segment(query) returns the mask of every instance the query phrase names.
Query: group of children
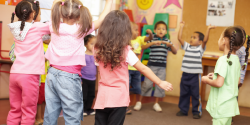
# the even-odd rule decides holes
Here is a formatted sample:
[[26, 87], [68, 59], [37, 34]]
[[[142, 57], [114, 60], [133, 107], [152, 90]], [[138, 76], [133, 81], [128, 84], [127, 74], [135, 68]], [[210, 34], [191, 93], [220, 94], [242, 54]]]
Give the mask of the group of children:
[[[45, 92], [45, 96], [46, 104], [43, 125], [56, 125], [58, 118], [62, 110], [64, 115], [65, 124], [75, 124], [80, 125], [80, 121], [83, 120], [83, 115], [95, 115], [95, 125], [123, 125], [126, 113], [132, 112], [128, 108], [130, 101], [129, 92], [141, 95], [133, 110], [141, 110], [141, 101], [143, 96], [151, 96], [153, 89], [153, 83], [155, 83], [154, 97], [157, 97], [153, 109], [158, 112], [163, 111], [158, 103], [159, 99], [165, 96], [165, 91], [170, 91], [174, 89], [171, 84], [165, 81], [167, 57], [168, 51], [176, 54], [177, 50], [171, 41], [166, 37], [167, 31], [167, 25], [162, 21], [157, 22], [154, 29], [154, 35], [151, 30], [146, 30], [150, 37], [144, 37], [138, 36], [138, 28], [135, 23], [131, 23], [128, 17], [124, 12], [117, 10], [111, 11], [112, 0], [107, 0], [104, 10], [97, 21], [92, 22], [92, 19], [88, 9], [78, 0], [55, 0], [53, 4], [51, 21], [46, 23], [40, 23], [40, 10], [38, 1], [28, 0], [23, 0], [17, 5], [10, 24], [8, 25], [14, 37], [15, 43], [14, 53], [16, 58], [11, 69], [9, 90], [11, 109], [8, 115], [7, 122], [8, 125], [24, 124], [33, 125], [35, 121], [39, 91], [39, 81], [41, 74], [46, 74], [45, 69], [45, 61], [48, 60], [50, 64], [45, 84], [42, 76], [41, 86], [45, 85], [45, 90], [40, 90]], [[240, 75], [240, 64], [239, 59], [236, 55], [238, 49], [244, 45], [246, 38], [245, 30], [241, 27], [229, 27], [222, 34], [218, 42], [220, 51], [224, 51], [225, 56], [220, 57], [216, 65], [215, 72], [202, 77], [202, 81], [212, 86], [208, 102], [207, 109], [213, 118], [213, 124], [226, 124], [231, 123], [231, 117], [239, 114], [238, 104], [236, 98], [238, 94], [238, 82], [241, 86], [242, 81], [239, 81]], [[189, 110], [190, 96], [192, 96], [193, 114], [193, 118], [197, 119], [201, 117], [201, 106], [199, 92], [199, 86], [201, 78], [202, 68], [201, 61], [208, 39], [209, 31], [215, 27], [209, 25], [205, 39], [203, 34], [199, 32], [195, 32], [192, 36], [190, 43], [184, 42], [181, 37], [183, 28], [185, 23], [182, 21], [178, 39], [185, 53], [183, 60], [182, 69], [183, 73], [180, 86], [181, 90], [179, 105], [180, 111], [176, 116], [186, 116]], [[148, 48], [151, 50], [148, 63], [148, 67], [141, 63], [138, 57], [142, 49]], [[47, 34], [51, 34], [51, 41], [45, 54], [44, 53], [42, 37]], [[95, 97], [95, 85], [97, 72], [100, 76], [98, 87], [98, 91], [94, 107], [95, 111], [91, 108]], [[245, 59], [243, 65], [245, 69], [247, 61], [250, 38], [248, 38]], [[96, 37], [88, 34], [97, 29], [99, 29]], [[147, 77], [141, 87], [141, 74]], [[13, 23], [14, 15], [18, 17], [19, 21]]]

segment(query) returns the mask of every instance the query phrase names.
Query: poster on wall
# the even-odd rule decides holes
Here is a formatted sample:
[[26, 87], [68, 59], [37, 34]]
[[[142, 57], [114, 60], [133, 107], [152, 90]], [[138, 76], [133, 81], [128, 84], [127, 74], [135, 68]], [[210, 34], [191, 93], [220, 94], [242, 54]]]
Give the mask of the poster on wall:
[[206, 25], [212, 25], [219, 26], [223, 27], [232, 26], [234, 25], [234, 21], [235, 11], [236, 0], [208, 0], [208, 4], [207, 15]]

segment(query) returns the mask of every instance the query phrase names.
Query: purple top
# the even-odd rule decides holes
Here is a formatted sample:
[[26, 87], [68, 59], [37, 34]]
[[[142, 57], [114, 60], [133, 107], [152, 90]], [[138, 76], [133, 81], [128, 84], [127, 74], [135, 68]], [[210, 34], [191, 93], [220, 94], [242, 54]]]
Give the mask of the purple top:
[[96, 68], [94, 57], [93, 55], [89, 55], [85, 54], [86, 66], [84, 66], [81, 70], [82, 78], [89, 80], [96, 80], [97, 66]]

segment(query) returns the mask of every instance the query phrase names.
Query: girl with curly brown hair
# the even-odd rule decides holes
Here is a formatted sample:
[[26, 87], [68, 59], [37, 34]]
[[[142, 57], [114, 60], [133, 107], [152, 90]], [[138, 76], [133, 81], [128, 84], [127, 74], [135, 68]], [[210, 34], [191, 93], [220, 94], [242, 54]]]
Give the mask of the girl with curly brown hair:
[[99, 29], [97, 38], [97, 42], [94, 48], [94, 54], [96, 61], [98, 64], [101, 78], [99, 82], [98, 92], [94, 108], [96, 111], [95, 121], [95, 125], [123, 125], [126, 113], [126, 109], [128, 106], [130, 101], [129, 94], [129, 83], [128, 64], [135, 67], [139, 71], [151, 80], [162, 88], [167, 91], [173, 90], [172, 84], [168, 82], [160, 80], [150, 69], [141, 63], [135, 54], [131, 49], [130, 44], [132, 34], [130, 22], [128, 16], [124, 12], [117, 10], [111, 12], [107, 15]]

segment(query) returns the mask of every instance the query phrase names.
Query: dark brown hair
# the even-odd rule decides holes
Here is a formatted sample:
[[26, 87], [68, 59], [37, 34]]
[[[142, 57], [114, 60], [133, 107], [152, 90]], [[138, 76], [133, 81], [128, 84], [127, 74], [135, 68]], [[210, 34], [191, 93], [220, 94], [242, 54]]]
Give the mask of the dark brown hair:
[[97, 62], [101, 62], [104, 63], [104, 69], [108, 66], [110, 66], [112, 71], [115, 68], [120, 67], [122, 62], [125, 62], [125, 55], [126, 47], [131, 44], [130, 43], [132, 36], [132, 34], [130, 22], [129, 18], [126, 13], [123, 12], [118, 10], [114, 10], [109, 13], [105, 18], [99, 29], [97, 37], [97, 42], [95, 45], [95, 57]]
[[160, 24], [162, 24], [166, 26], [166, 31], [167, 29], [167, 24], [163, 21], [158, 21], [155, 25], [154, 30], [156, 30], [157, 26]]
[[84, 37], [84, 45], [86, 46], [90, 40], [91, 39], [95, 37], [96, 36], [90, 34]]
[[31, 13], [35, 11], [35, 15], [33, 19], [33, 21], [36, 20], [37, 16], [39, 13], [40, 9], [39, 5], [39, 1], [29, 0], [24, 0], [20, 2], [19, 2], [16, 7], [15, 9], [15, 13], [13, 13], [12, 12], [11, 23], [13, 23], [14, 18], [15, 14], [17, 14], [16, 15], [19, 19], [20, 21], [21, 19], [21, 24], [20, 31], [22, 31], [25, 25], [25, 21], [28, 20], [29, 20], [30, 16]]
[[[224, 32], [223, 36], [228, 38], [229, 40], [229, 44], [230, 50], [227, 56], [228, 60], [229, 59], [232, 52], [233, 51], [237, 51], [240, 47], [244, 45], [246, 38], [246, 34], [244, 28], [240, 26], [236, 26], [232, 27], [228, 27]], [[248, 58], [249, 52], [248, 54], [249, 46], [249, 41], [250, 43], [249, 39], [247, 43], [246, 54], [245, 61], [247, 64]], [[245, 69], [245, 65], [244, 64], [242, 68]], [[230, 62], [229, 64], [231, 65]]]
[[[85, 34], [89, 32], [89, 31], [92, 27], [92, 17], [88, 9], [78, 0], [64, 0], [64, 5], [63, 3], [62, 5], [63, 1], [60, 1], [56, 2], [52, 8], [51, 17], [52, 15], [52, 24], [53, 30], [58, 36], [59, 34], [59, 30], [61, 19], [66, 20], [74, 19], [80, 27], [77, 33], [79, 34], [79, 38], [84, 36]], [[80, 9], [79, 7], [80, 5]]]

